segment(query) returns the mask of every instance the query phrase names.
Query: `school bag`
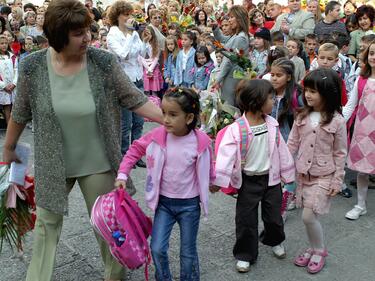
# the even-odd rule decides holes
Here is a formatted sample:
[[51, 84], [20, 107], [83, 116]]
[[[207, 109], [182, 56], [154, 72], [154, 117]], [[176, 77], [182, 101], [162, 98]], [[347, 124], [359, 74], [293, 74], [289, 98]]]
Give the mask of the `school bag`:
[[[248, 126], [247, 128], [246, 121], [243, 116], [235, 120], [236, 124], [237, 123], [241, 138], [240, 143], [241, 165], [242, 170], [244, 166], [246, 161], [246, 154], [250, 144], [249, 133]], [[224, 135], [230, 124], [222, 129], [218, 132], [215, 141], [215, 147], [214, 151], [215, 153], [215, 157], [217, 156], [220, 144]], [[230, 185], [227, 187], [223, 187], [219, 190], [224, 193], [233, 197], [237, 197], [236, 196], [238, 192], [238, 189]], [[280, 131], [281, 130], [277, 129], [276, 138], [276, 142], [277, 146], [279, 146], [280, 140]]]
[[94, 229], [107, 243], [114, 258], [122, 265], [134, 270], [145, 264], [145, 277], [148, 281], [148, 266], [151, 262], [151, 258], [149, 246], [147, 240], [151, 233], [152, 227], [152, 222], [150, 218], [146, 216], [138, 205], [123, 188], [119, 188], [111, 192], [100, 196], [96, 200], [92, 209], [90, 221]]

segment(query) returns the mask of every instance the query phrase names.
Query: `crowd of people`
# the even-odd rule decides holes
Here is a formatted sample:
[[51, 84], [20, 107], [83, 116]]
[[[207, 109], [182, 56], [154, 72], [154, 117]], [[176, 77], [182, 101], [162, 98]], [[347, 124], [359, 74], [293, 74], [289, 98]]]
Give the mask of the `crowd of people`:
[[[12, 5], [3, 4], [0, 11], [0, 103], [8, 128], [3, 157], [8, 161], [17, 160], [14, 148], [25, 125], [31, 121], [36, 140], [35, 157], [37, 216], [34, 244], [34, 253], [26, 280], [33, 281], [44, 269], [43, 280], [50, 280], [63, 217], [67, 212], [67, 197], [75, 182], [79, 182], [89, 213], [97, 196], [111, 190], [112, 186], [125, 187], [131, 195], [136, 191], [130, 177], [131, 170], [137, 167], [147, 168], [146, 201], [155, 214], [151, 242], [156, 280], [172, 280], [168, 258], [168, 243], [173, 225], [178, 222], [181, 232], [181, 280], [199, 280], [199, 264], [196, 242], [201, 210], [207, 216], [209, 194], [230, 186], [238, 189], [236, 211], [236, 240], [233, 250], [238, 272], [247, 272], [258, 257], [258, 240], [271, 247], [276, 257], [285, 258], [284, 227], [288, 210], [301, 206], [309, 247], [295, 258], [294, 263], [312, 273], [318, 273], [324, 266], [328, 253], [319, 216], [329, 213], [331, 198], [339, 193], [345, 197], [352, 197], [351, 190], [344, 184], [345, 166], [357, 172], [357, 204], [344, 215], [347, 219], [356, 220], [367, 213], [366, 200], [369, 183], [375, 173], [375, 12], [374, 1], [358, 1], [288, 0], [287, 6], [268, 0], [255, 5], [249, 0], [238, 5], [228, 2], [158, 0], [134, 2], [119, 0], [104, 9], [91, 0], [86, 0], [84, 5], [75, 0], [48, 0], [40, 7], [14, 0]], [[218, 93], [223, 103], [239, 108], [243, 115], [223, 131], [222, 138], [217, 142], [216, 161], [214, 165], [210, 138], [198, 128], [200, 123], [200, 94], [205, 91]], [[103, 241], [98, 237], [105, 266], [105, 280], [119, 280], [124, 270], [111, 258]], [[235, 52], [248, 59], [255, 77], [240, 79], [234, 75], [240, 66], [227, 54]], [[143, 135], [144, 117], [164, 125]], [[258, 235], [258, 208], [260, 202], [265, 231]], [[61, 151], [52, 158], [48, 152]], [[49, 242], [41, 238], [49, 232]]]

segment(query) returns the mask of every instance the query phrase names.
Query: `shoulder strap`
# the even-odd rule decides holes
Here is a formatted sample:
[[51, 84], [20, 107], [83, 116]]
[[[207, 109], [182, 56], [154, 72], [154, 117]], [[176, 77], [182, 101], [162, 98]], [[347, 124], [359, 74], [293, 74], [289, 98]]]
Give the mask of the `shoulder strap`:
[[358, 85], [358, 102], [359, 102], [362, 96], [364, 88], [367, 82], [367, 78], [363, 78], [362, 76], [359, 76]]
[[280, 130], [277, 126], [276, 128], [277, 132], [276, 133], [276, 142], [278, 148], [280, 144]]
[[245, 164], [246, 158], [246, 153], [248, 148], [249, 142], [249, 137], [248, 139], [249, 132], [247, 127], [246, 122], [243, 117], [241, 117], [237, 119], [236, 122], [238, 124], [240, 133], [241, 140], [240, 141], [241, 164], [242, 166]]

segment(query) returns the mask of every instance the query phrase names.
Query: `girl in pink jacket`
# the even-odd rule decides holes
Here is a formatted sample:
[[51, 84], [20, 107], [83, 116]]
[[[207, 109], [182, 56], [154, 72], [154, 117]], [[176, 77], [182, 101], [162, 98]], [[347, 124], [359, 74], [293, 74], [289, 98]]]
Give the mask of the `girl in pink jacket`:
[[341, 79], [334, 70], [321, 68], [311, 72], [304, 78], [304, 93], [303, 97], [305, 106], [297, 116], [288, 140], [288, 146], [292, 155], [296, 156], [297, 184], [296, 194], [297, 198], [297, 206], [303, 207], [302, 218], [305, 225], [310, 247], [297, 256], [294, 262], [297, 266], [306, 267], [309, 273], [318, 273], [323, 267], [328, 253], [324, 243], [324, 239], [322, 227], [318, 219], [318, 215], [329, 213], [330, 199], [340, 191], [344, 176], [344, 168], [347, 152], [347, 141], [345, 120], [341, 114]]
[[280, 133], [278, 122], [267, 114], [271, 113], [274, 102], [274, 90], [270, 82], [265, 80], [244, 80], [239, 83], [237, 90], [237, 103], [244, 113], [243, 117], [247, 130], [246, 157], [241, 157], [241, 144], [244, 138], [237, 121], [228, 127], [220, 143], [216, 160], [216, 178], [214, 182], [216, 187], [210, 190], [216, 191], [221, 187], [231, 186], [238, 189], [235, 221], [236, 225], [236, 242], [234, 246], [233, 253], [237, 261], [236, 267], [239, 272], [248, 272], [251, 265], [257, 260], [258, 252], [258, 206], [261, 201], [262, 215], [264, 230], [259, 237], [263, 244], [271, 246], [274, 253], [278, 258], [285, 258], [285, 251], [281, 243], [285, 240], [284, 226], [280, 211], [282, 199], [281, 182], [289, 183], [294, 181], [295, 173], [294, 162], [285, 142]]
[[155, 280], [172, 280], [168, 259], [168, 248], [170, 235], [175, 222], [179, 224], [181, 237], [180, 254], [181, 263], [180, 272], [180, 280], [199, 280], [199, 264], [196, 244], [200, 215], [200, 203], [205, 215], [207, 215], [209, 185], [214, 176], [210, 138], [203, 132], [195, 129], [198, 121], [200, 109], [198, 96], [193, 90], [184, 88], [175, 88], [165, 94], [162, 101], [162, 107], [164, 118], [164, 126], [155, 129], [133, 143], [122, 160], [115, 185], [124, 187], [130, 172], [135, 164], [142, 156], [146, 155], [147, 168], [146, 189], [145, 195], [148, 207], [155, 211], [151, 242], [151, 251], [155, 267]]

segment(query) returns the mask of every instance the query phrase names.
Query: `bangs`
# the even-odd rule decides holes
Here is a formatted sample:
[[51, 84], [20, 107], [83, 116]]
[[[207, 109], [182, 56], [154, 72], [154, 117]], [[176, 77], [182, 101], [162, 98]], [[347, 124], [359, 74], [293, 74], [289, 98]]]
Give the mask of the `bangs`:
[[325, 78], [320, 75], [316, 75], [318, 74], [315, 72], [311, 72], [304, 78], [303, 83], [304, 90], [306, 88], [314, 89], [312, 90], [317, 90], [321, 87], [318, 86], [322, 86], [319, 84], [323, 84], [324, 79], [322, 78]]
[[91, 25], [92, 21], [92, 20], [88, 11], [86, 9], [86, 12], [82, 11], [79, 13], [72, 13], [70, 12], [66, 14], [65, 19], [64, 16], [61, 20], [66, 24], [66, 27], [69, 31], [74, 30], [85, 28], [87, 28]]

